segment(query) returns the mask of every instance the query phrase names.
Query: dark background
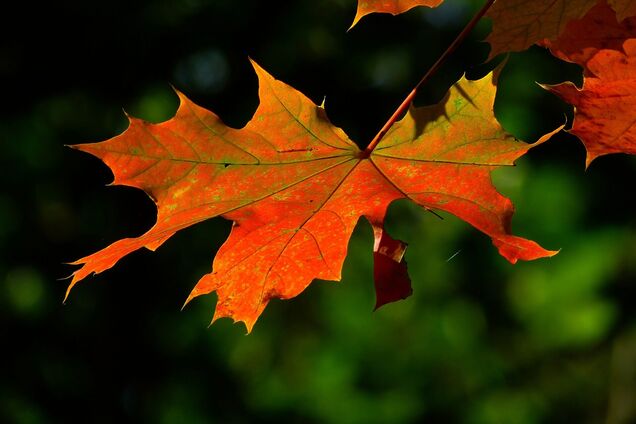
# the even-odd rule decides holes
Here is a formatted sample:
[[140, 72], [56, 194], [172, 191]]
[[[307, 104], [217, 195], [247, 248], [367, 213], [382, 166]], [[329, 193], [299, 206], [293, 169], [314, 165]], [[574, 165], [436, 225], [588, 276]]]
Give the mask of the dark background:
[[[482, 3], [450, 0], [435, 10], [420, 8], [400, 16], [370, 15], [347, 33], [355, 12], [355, 0], [272, 2], [241, 0], [143, 1], [25, 3], [1, 18], [0, 77], [2, 84], [0, 135], [2, 175], [0, 197], [0, 319], [5, 360], [0, 368], [0, 421], [12, 423], [85, 422], [201, 423], [206, 422], [400, 423], [427, 422], [490, 423], [627, 423], [636, 421], [636, 321], [634, 310], [636, 267], [636, 219], [633, 182], [636, 175], [636, 159], [625, 155], [606, 156], [584, 169], [584, 147], [564, 132], [492, 177], [499, 189], [516, 203], [515, 233], [562, 252], [552, 259], [511, 265], [498, 255], [487, 237], [449, 215], [442, 220], [402, 201], [390, 207], [388, 231], [410, 244], [407, 255], [414, 288], [414, 296], [373, 313], [372, 234], [365, 221], [356, 229], [340, 283], [316, 282], [294, 301], [272, 301], [249, 337], [242, 326], [223, 320], [206, 329], [213, 312], [215, 295], [199, 298], [181, 312], [180, 307], [200, 275], [210, 271], [213, 256], [229, 232], [229, 222], [217, 218], [179, 233], [155, 253], [140, 251], [123, 260], [113, 269], [79, 284], [65, 306], [61, 303], [72, 267], [63, 264], [93, 252], [118, 239], [143, 233], [155, 220], [155, 207], [143, 192], [126, 187], [103, 187], [112, 180], [110, 171], [96, 159], [63, 145], [105, 140], [126, 129], [122, 108], [132, 115], [156, 122], [170, 118], [178, 104], [170, 83], [238, 128], [248, 121], [258, 102], [256, 80], [247, 58], [253, 58], [268, 71], [320, 103], [325, 96], [330, 119], [364, 147], [406, 95]], [[580, 71], [537, 48], [510, 57], [502, 76], [495, 112], [507, 131], [530, 142], [562, 123], [572, 110], [535, 84], [580, 79]], [[463, 72], [478, 78], [495, 65], [486, 65], [488, 22], [483, 22], [416, 99], [418, 104], [434, 103]]]

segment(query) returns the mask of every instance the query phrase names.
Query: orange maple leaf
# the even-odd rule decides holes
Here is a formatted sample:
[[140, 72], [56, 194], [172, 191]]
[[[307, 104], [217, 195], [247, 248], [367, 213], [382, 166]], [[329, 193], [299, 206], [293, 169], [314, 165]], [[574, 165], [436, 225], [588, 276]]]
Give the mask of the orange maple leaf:
[[606, 49], [598, 51], [586, 64], [588, 76], [584, 78], [583, 88], [579, 89], [571, 82], [544, 87], [558, 95], [567, 102], [575, 106], [575, 116], [571, 132], [581, 139], [587, 150], [586, 167], [598, 156], [614, 153], [636, 154], [636, 37], [623, 42], [623, 51]]
[[405, 12], [415, 7], [419, 6], [438, 7], [444, 0], [358, 0], [356, 15], [350, 29], [354, 27], [363, 16], [373, 13], [389, 13], [393, 15], [397, 15]]
[[369, 156], [363, 152], [341, 130], [329, 122], [324, 111], [299, 92], [274, 78], [254, 63], [259, 80], [260, 104], [251, 121], [241, 130], [225, 126], [218, 117], [179, 94], [181, 103], [175, 117], [158, 125], [131, 118], [129, 128], [122, 134], [104, 142], [74, 146], [101, 158], [113, 171], [116, 183], [141, 188], [155, 200], [158, 210], [156, 224], [142, 236], [120, 240], [100, 251], [79, 260], [69, 290], [86, 276], [111, 268], [120, 258], [141, 247], [154, 250], [179, 230], [219, 215], [234, 222], [231, 234], [214, 259], [212, 272], [202, 277], [187, 300], [216, 290], [218, 301], [213, 321], [222, 316], [246, 323], [248, 332], [271, 298], [289, 299], [301, 293], [314, 279], [339, 280], [348, 241], [358, 219], [364, 215], [373, 226], [375, 237], [375, 273], [379, 305], [411, 294], [403, 256], [405, 244], [389, 237], [382, 227], [386, 210], [392, 201], [405, 197], [426, 208], [448, 211], [490, 236], [501, 254], [512, 263], [556, 254], [526, 239], [511, 235], [512, 202], [498, 193], [490, 181], [490, 172], [498, 166], [509, 165], [533, 146], [549, 138], [549, 134], [531, 146], [507, 135], [496, 121], [492, 111], [496, 91], [492, 75], [478, 81], [460, 80], [438, 105], [411, 109], [402, 120], [396, 123]]

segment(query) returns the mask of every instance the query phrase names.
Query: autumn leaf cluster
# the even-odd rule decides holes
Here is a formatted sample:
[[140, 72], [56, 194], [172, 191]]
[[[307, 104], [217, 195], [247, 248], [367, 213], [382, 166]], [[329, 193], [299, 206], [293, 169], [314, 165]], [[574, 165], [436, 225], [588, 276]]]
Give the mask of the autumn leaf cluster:
[[[157, 205], [157, 223], [140, 237], [123, 239], [73, 263], [82, 266], [74, 272], [69, 289], [87, 276], [107, 270], [126, 255], [143, 247], [154, 251], [178, 231], [219, 215], [234, 222], [230, 236], [215, 256], [211, 272], [201, 277], [187, 300], [216, 291], [218, 298], [214, 319], [228, 317], [245, 323], [249, 331], [272, 298], [289, 299], [301, 293], [314, 279], [339, 280], [349, 238], [358, 220], [364, 216], [374, 229], [374, 275], [378, 307], [412, 294], [404, 255], [406, 244], [388, 235], [383, 224], [388, 206], [397, 199], [407, 199], [427, 210], [442, 210], [455, 215], [490, 237], [500, 254], [511, 262], [548, 257], [557, 253], [511, 233], [513, 206], [490, 182], [490, 173], [498, 167], [511, 165], [531, 148], [548, 140], [560, 127], [531, 144], [516, 140], [504, 131], [492, 112], [497, 88], [497, 71], [475, 82], [462, 77], [438, 104], [405, 110], [363, 151], [328, 119], [324, 108], [253, 63], [259, 82], [260, 103], [252, 119], [241, 129], [230, 128], [215, 114], [199, 106], [179, 92], [180, 105], [174, 118], [156, 125], [132, 117], [125, 133], [103, 142], [73, 146], [100, 158], [114, 173], [114, 183], [143, 189]], [[570, 130], [587, 148], [587, 166], [598, 156], [611, 153], [636, 153], [635, 129], [636, 5], [635, 1], [497, 0], [485, 15], [492, 20], [490, 59], [503, 53], [521, 51], [536, 43], [549, 49], [557, 57], [580, 65], [585, 79], [581, 89], [570, 82], [545, 87], [575, 107], [575, 117]], [[360, 0], [353, 26], [366, 14], [377, 12], [399, 14], [417, 6], [439, 7], [443, 0]]]

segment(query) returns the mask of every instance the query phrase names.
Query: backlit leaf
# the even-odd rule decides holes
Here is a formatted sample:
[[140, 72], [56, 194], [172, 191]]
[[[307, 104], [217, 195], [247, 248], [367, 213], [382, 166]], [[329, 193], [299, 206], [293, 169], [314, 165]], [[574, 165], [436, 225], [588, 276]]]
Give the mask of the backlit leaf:
[[415, 7], [419, 6], [438, 7], [444, 0], [358, 0], [358, 4], [355, 18], [350, 28], [356, 25], [363, 16], [373, 13], [388, 13], [395, 15], [405, 12]]
[[[496, 89], [492, 74], [478, 81], [460, 80], [437, 105], [412, 109], [396, 123], [370, 155], [364, 155], [343, 131], [329, 123], [324, 110], [299, 92], [274, 78], [254, 63], [259, 80], [260, 104], [251, 121], [242, 129], [227, 128], [218, 117], [179, 94], [181, 103], [175, 117], [161, 124], [151, 124], [131, 117], [129, 128], [122, 134], [104, 142], [74, 146], [102, 159], [113, 171], [116, 183], [141, 188], [150, 195], [158, 207], [157, 223], [141, 237], [119, 240], [100, 251], [79, 260], [69, 290], [88, 275], [106, 270], [127, 254], [142, 247], [154, 250], [179, 230], [219, 215], [234, 222], [231, 234], [214, 259], [211, 272], [200, 279], [188, 299], [215, 291], [219, 296], [214, 318], [228, 317], [245, 323], [249, 331], [271, 298], [289, 299], [301, 293], [314, 279], [339, 280], [349, 238], [359, 218], [363, 216], [373, 225], [375, 237], [375, 273], [379, 305], [410, 295], [410, 285], [403, 256], [406, 245], [388, 236], [384, 229], [384, 217], [389, 203], [406, 197], [424, 208], [449, 211], [489, 236], [502, 255], [511, 262], [530, 260], [555, 254], [526, 239], [511, 235], [512, 202], [498, 193], [489, 180], [491, 171], [500, 166], [510, 165], [532, 147], [506, 134], [492, 114]], [[542, 143], [550, 134], [533, 144]]]
[[559, 85], [546, 87], [569, 103], [575, 106], [575, 117], [571, 132], [581, 139], [587, 150], [586, 166], [599, 156], [612, 153], [623, 153], [636, 154], [636, 39], [632, 38], [624, 42], [622, 51], [606, 49], [598, 51], [586, 64], [587, 73], [582, 90], [569, 82]]

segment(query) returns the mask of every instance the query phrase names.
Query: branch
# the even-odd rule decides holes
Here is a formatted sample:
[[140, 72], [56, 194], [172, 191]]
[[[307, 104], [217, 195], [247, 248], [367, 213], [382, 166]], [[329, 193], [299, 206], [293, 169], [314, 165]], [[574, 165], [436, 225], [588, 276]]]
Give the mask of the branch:
[[393, 125], [403, 113], [407, 110], [414, 98], [419, 88], [431, 78], [448, 58], [464, 40], [496, 0], [488, 0], [482, 8], [476, 14], [439, 58], [417, 84], [404, 100], [385, 124], [371, 142], [361, 154], [361, 158], [368, 158], [372, 152]]

